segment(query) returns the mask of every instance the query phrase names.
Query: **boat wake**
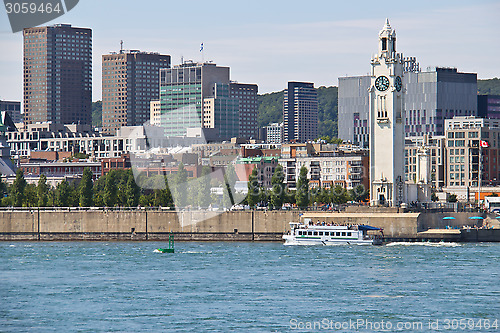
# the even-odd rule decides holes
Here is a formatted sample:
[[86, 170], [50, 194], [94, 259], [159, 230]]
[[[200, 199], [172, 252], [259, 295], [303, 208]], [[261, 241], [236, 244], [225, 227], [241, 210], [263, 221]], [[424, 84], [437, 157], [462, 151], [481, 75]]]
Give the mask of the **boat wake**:
[[454, 242], [403, 242], [392, 242], [385, 245], [388, 246], [420, 246], [439, 247], [457, 247], [462, 246], [458, 243]]

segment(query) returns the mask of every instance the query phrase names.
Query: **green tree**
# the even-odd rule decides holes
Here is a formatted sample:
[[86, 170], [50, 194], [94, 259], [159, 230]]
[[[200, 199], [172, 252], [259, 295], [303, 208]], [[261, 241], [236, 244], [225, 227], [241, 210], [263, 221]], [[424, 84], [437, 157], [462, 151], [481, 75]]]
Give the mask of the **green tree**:
[[37, 186], [34, 184], [27, 184], [25, 190], [25, 199], [24, 206], [29, 207], [36, 207], [38, 204], [37, 190]]
[[106, 179], [106, 175], [102, 175], [104, 176], [99, 177], [93, 185], [93, 198], [94, 206], [98, 207], [102, 207], [105, 206], [104, 201], [104, 191]]
[[103, 199], [105, 206], [110, 207], [114, 207], [117, 201], [117, 196], [116, 175], [116, 171], [114, 170], [110, 170], [110, 172], [106, 175]]
[[433, 192], [431, 195], [431, 200], [432, 202], [436, 202], [440, 200], [439, 199], [437, 195], [435, 195], [437, 194]]
[[224, 175], [223, 194], [223, 206], [226, 208], [231, 208], [235, 204], [239, 203], [240, 200], [237, 201], [235, 197], [236, 193], [233, 191], [236, 181], [236, 175], [235, 170], [233, 165], [229, 165], [226, 170]]
[[92, 126], [97, 127], [103, 126], [102, 125], [102, 101], [95, 101], [97, 102], [92, 102]]
[[347, 190], [341, 186], [339, 184], [332, 189], [332, 202], [335, 204], [342, 204], [346, 203], [349, 199], [349, 195]]
[[82, 178], [78, 187], [79, 203], [79, 207], [91, 207], [93, 204], [93, 190], [92, 171], [88, 166], [83, 172]]
[[126, 203], [128, 207], [135, 207], [139, 204], [140, 190], [135, 181], [133, 173], [131, 170], [130, 170], [126, 186], [126, 190], [125, 190], [127, 201]]
[[363, 201], [365, 201], [369, 196], [369, 192], [365, 189], [364, 185], [360, 184], [353, 188], [354, 189], [349, 190], [349, 196], [350, 200], [358, 202]]
[[477, 80], [477, 85], [478, 93], [482, 95], [500, 95], [500, 79], [498, 78], [495, 78], [491, 79]]
[[258, 176], [257, 168], [255, 167], [252, 171], [252, 173], [250, 174], [247, 186], [248, 186], [247, 201], [248, 205], [252, 208], [259, 202], [260, 198], [260, 188], [259, 183], [257, 178]]
[[48, 202], [48, 196], [49, 188], [47, 184], [47, 180], [46, 176], [44, 174], [40, 175], [40, 176], [37, 188], [37, 192], [38, 206], [41, 207], [46, 207]]
[[22, 169], [18, 169], [16, 173], [16, 178], [13, 183], [11, 187], [11, 191], [10, 195], [12, 198], [12, 202], [15, 207], [22, 207], [25, 200], [25, 191], [27, 183], [24, 177], [24, 173]]
[[211, 180], [210, 175], [211, 171], [210, 167], [206, 166], [203, 166], [202, 170], [202, 174], [200, 178], [199, 179], [199, 190], [197, 194], [198, 196], [198, 205], [203, 208], [207, 208], [210, 205], [211, 201], [211, 187], [210, 182]]
[[3, 180], [1, 176], [1, 173], [0, 176], [0, 197], [3, 198], [8, 191], [8, 188], [6, 184]]
[[449, 194], [448, 198], [447, 199], [448, 202], [450, 203], [454, 203], [458, 201], [457, 198], [456, 194]]
[[317, 187], [319, 188], [314, 189], [314, 194], [311, 193], [312, 199], [314, 202], [319, 203], [327, 204], [331, 202], [331, 198], [330, 191], [322, 187]]
[[271, 206], [272, 206], [276, 209], [281, 209], [284, 202], [285, 196], [285, 187], [283, 182], [284, 180], [284, 175], [282, 166], [278, 164], [276, 168], [272, 177], [271, 182], [272, 187], [270, 195]]
[[309, 203], [309, 181], [307, 177], [308, 169], [304, 166], [300, 168], [299, 177], [297, 183], [297, 189], [295, 195], [296, 203], [299, 208], [304, 209], [308, 207]]
[[56, 192], [56, 205], [59, 207], [67, 207], [71, 206], [71, 203], [70, 196], [72, 192], [70, 184], [64, 179], [62, 182], [57, 185]]
[[178, 168], [178, 172], [176, 174], [173, 178], [174, 189], [174, 196], [175, 202], [178, 207], [185, 207], [187, 203], [186, 201], [187, 197], [188, 184], [187, 183], [187, 172], [183, 164], [184, 163], [180, 163]]

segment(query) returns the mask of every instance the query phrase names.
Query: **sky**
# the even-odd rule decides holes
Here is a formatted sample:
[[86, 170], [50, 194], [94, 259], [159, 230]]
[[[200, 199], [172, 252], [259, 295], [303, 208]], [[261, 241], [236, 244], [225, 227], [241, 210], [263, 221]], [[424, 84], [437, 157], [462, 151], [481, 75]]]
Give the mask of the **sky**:
[[[269, 0], [240, 1], [236, 0], [187, 1], [155, 0], [132, 1], [126, 0], [80, 0], [78, 5], [68, 13], [46, 24], [64, 23], [93, 29], [93, 101], [101, 99], [101, 55], [120, 50], [120, 40], [124, 40], [124, 48], [172, 55], [172, 65], [180, 64], [182, 56], [185, 60], [201, 61], [200, 44], [204, 43], [204, 60], [231, 67], [231, 79], [237, 82], [258, 84], [260, 94], [284, 89], [287, 81], [301, 81], [314, 82], [316, 87], [338, 85], [338, 78], [343, 76], [364, 75], [370, 71], [370, 58], [377, 50], [378, 35], [387, 17], [397, 33], [397, 49], [406, 56], [415, 56], [424, 71], [430, 66], [456, 67], [459, 71], [477, 73], [480, 79], [500, 77], [500, 1], [422, 0], [418, 2], [397, 1]], [[0, 100], [22, 100], [22, 33], [12, 33], [5, 10], [0, 9]]]

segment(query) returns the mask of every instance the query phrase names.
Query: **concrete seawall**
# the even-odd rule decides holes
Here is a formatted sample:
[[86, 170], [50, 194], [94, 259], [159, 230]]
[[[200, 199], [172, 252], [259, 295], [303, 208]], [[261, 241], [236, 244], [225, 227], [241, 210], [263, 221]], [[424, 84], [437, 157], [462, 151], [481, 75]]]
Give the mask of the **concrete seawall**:
[[[441, 214], [382, 212], [330, 213], [318, 212], [278, 211], [238, 211], [219, 214], [215, 212], [197, 211], [185, 211], [181, 212], [154, 210], [108, 210], [96, 209], [82, 210], [72, 209], [42, 210], [34, 209], [32, 210], [0, 210], [0, 241], [25, 240], [33, 241], [70, 240], [167, 240], [170, 232], [174, 232], [176, 240], [211, 241], [280, 241], [284, 232], [289, 231], [289, 221], [300, 221], [300, 213], [314, 221], [322, 221], [343, 224], [367, 224], [383, 228], [385, 237], [392, 239], [417, 238], [417, 233], [432, 228], [442, 228], [452, 222], [458, 225], [466, 225], [469, 213], [456, 213], [456, 220], [443, 221]], [[474, 235], [471, 239], [479, 239]]]
[[289, 229], [289, 222], [299, 219], [299, 213], [287, 211], [266, 212], [260, 211], [228, 212], [221, 214], [215, 212], [195, 211], [185, 211], [179, 213], [172, 211], [116, 210], [34, 210], [0, 210], [0, 240], [166, 240], [170, 231], [176, 234], [176, 240], [228, 240], [249, 241], [280, 240], [283, 233]]

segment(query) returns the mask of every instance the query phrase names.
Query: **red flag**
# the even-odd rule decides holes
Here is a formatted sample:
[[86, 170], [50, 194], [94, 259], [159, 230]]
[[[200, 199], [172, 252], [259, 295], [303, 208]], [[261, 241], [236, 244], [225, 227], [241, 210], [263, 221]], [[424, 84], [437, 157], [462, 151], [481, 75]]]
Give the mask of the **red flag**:
[[489, 146], [488, 142], [486, 141], [480, 140], [480, 146], [483, 148], [488, 148]]

